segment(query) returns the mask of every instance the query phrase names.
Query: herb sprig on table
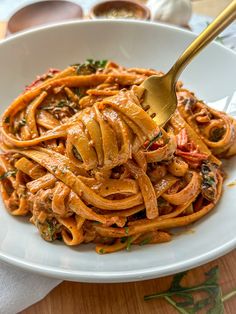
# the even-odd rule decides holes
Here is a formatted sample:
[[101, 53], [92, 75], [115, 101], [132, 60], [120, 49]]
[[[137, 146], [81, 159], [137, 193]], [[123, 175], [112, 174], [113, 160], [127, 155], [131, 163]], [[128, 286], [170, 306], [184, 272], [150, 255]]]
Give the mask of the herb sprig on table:
[[[224, 302], [236, 295], [236, 289], [223, 296], [219, 282], [219, 270], [218, 266], [215, 266], [206, 273], [205, 274], [205, 280], [200, 284], [189, 287], [184, 286], [181, 284], [182, 278], [186, 276], [187, 272], [184, 272], [174, 275], [171, 285], [169, 289], [163, 292], [150, 295], [144, 296], [144, 300], [146, 301], [158, 298], [163, 298], [176, 309], [179, 313], [186, 314], [192, 314], [197, 313], [201, 310], [207, 310], [203, 313], [212, 314], [224, 314]], [[197, 292], [204, 293], [204, 297], [196, 300], [195, 296]]]

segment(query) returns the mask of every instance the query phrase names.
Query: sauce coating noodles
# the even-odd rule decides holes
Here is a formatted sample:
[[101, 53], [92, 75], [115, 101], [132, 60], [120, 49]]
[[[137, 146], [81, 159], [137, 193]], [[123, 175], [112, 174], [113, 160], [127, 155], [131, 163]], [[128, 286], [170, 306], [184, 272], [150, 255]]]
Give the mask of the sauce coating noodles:
[[167, 242], [171, 240], [170, 228], [187, 225], [201, 218], [214, 208], [222, 193], [223, 175], [220, 158], [236, 155], [236, 121], [224, 113], [214, 110], [201, 101], [191, 92], [182, 87], [182, 82], [177, 84], [178, 107], [174, 115], [164, 128], [159, 128], [142, 106], [143, 89], [139, 85], [150, 75], [163, 73], [154, 70], [138, 68], [125, 68], [113, 62], [87, 60], [87, 63], [71, 66], [63, 71], [52, 69], [32, 83], [7, 109], [2, 116], [1, 129], [0, 183], [3, 201], [9, 213], [15, 216], [29, 215], [31, 221], [38, 229], [42, 237], [49, 242], [60, 238], [68, 245], [77, 245], [91, 242], [96, 243], [96, 252], [102, 254], [130, 248], [130, 245]]

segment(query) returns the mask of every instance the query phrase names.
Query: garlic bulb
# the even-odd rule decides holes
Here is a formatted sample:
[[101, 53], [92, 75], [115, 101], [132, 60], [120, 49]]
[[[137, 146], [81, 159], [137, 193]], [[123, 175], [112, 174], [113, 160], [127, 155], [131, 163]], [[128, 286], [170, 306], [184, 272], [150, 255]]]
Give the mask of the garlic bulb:
[[189, 21], [191, 17], [192, 9], [191, 0], [150, 0], [147, 4], [151, 11], [151, 19], [154, 21], [159, 21], [161, 22], [173, 24], [181, 26], [187, 26]]

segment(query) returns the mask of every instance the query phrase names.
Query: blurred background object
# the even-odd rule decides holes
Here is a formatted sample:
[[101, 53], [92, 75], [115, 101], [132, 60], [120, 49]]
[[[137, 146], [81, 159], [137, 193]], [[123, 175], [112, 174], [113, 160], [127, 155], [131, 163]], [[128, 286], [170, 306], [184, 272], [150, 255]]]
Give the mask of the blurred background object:
[[191, 0], [148, 0], [147, 5], [151, 11], [151, 20], [156, 21], [172, 24], [182, 26], [188, 26], [192, 13], [192, 9]]
[[[196, 14], [210, 16], [214, 17], [218, 15], [232, 0], [223, 0], [219, 1], [215, 0], [192, 0], [193, 9], [195, 13]], [[217, 2], [217, 6], [216, 4]]]
[[[151, 12], [151, 16], [155, 17], [155, 21], [175, 24], [175, 25], [188, 28], [197, 34], [198, 34], [211, 22], [213, 17], [219, 14], [232, 0], [135, 0], [131, 0], [133, 3], [140, 4], [144, 10], [149, 8]], [[23, 21], [19, 21], [20, 17], [22, 19], [21, 9], [25, 6], [35, 4], [30, 8], [37, 7], [39, 0], [0, 0], [0, 38], [4, 37], [6, 33], [7, 20], [10, 20], [11, 15], [17, 17], [15, 26], [11, 26], [11, 20], [9, 23], [10, 33], [27, 28], [32, 24], [33, 16], [38, 16], [38, 24], [33, 25], [35, 26], [41, 24], [39, 15], [43, 15], [44, 23], [62, 21], [66, 19], [72, 19], [81, 18], [80, 9], [76, 8], [71, 11], [69, 8], [49, 8], [52, 2], [58, 2], [63, 3], [63, 0], [59, 1], [51, 0], [43, 1], [46, 5], [46, 10], [42, 8], [35, 13], [24, 15]], [[234, 23], [217, 38], [218, 41], [228, 47], [236, 50], [236, 23]], [[72, 6], [77, 4], [81, 6], [84, 13], [84, 18], [89, 18], [89, 14], [92, 8], [105, 0], [71, 0]], [[125, 18], [137, 18], [129, 9], [128, 12], [122, 11], [119, 13], [125, 15]], [[106, 16], [113, 19], [117, 12], [110, 9], [110, 14], [114, 16]], [[139, 10], [137, 11], [141, 19], [148, 19], [147, 15], [142, 15]], [[100, 11], [100, 18], [105, 16]], [[191, 6], [194, 13], [195, 14], [191, 14]], [[114, 5], [118, 1], [113, 1]], [[51, 14], [53, 15], [51, 19]]]
[[150, 11], [148, 7], [140, 2], [136, 1], [124, 1], [126, 0], [117, 1], [111, 0], [113, 1], [106, 1], [99, 3], [95, 4], [90, 10], [89, 17], [93, 19], [98, 18], [112, 18], [110, 19], [119, 18], [140, 19], [144, 20], [148, 20], [150, 17]]
[[27, 5], [20, 9], [14, 14], [10, 18], [7, 25], [7, 35], [9, 35], [29, 28], [47, 24], [68, 20], [70, 19], [83, 18], [83, 11], [80, 5], [69, 1], [56, 0], [52, 0], [48, 1], [45, 0]]
[[[198, 14], [205, 15], [215, 16], [221, 12], [225, 6], [231, 2], [231, 0], [192, 0], [193, 11]], [[8, 20], [10, 16], [20, 8], [30, 3], [38, 2], [38, 0], [0, 0], [0, 21], [4, 21]], [[74, 3], [80, 4], [83, 8], [85, 15], [87, 15], [91, 7], [97, 3], [102, 2], [102, 0], [73, 0]], [[143, 4], [147, 4], [147, 0], [136, 0]], [[156, 0], [157, 2], [160, 0]]]

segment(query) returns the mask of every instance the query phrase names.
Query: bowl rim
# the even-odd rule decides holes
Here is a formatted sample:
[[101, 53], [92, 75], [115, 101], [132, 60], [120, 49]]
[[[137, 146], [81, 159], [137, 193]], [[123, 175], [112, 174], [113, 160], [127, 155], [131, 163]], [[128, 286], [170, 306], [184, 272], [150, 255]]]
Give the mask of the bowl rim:
[[[128, 282], [144, 280], [166, 276], [207, 263], [227, 253], [236, 248], [236, 237], [218, 247], [200, 255], [188, 259], [183, 262], [177, 262], [165, 267], [164, 270], [157, 266], [150, 267], [137, 270], [99, 272], [63, 269], [58, 267], [47, 266], [37, 263], [25, 261], [23, 258], [19, 258], [7, 253], [0, 252], [0, 260], [13, 265], [32, 272], [51, 277], [67, 280], [83, 282], [104, 283]], [[177, 32], [186, 34], [194, 39], [197, 36], [191, 31], [174, 26], [160, 23], [146, 21], [117, 19], [113, 20], [105, 19], [99, 19], [97, 20], [73, 20], [41, 26], [33, 29], [22, 31], [5, 39], [0, 42], [0, 47], [15, 40], [22, 39], [26, 36], [36, 33], [70, 25], [93, 23], [94, 24], [100, 24], [104, 23], [109, 24], [140, 24], [157, 26], [162, 29], [168, 29]], [[217, 42], [214, 42], [210, 45], [217, 45], [218, 49], [222, 49], [228, 53], [233, 54], [236, 58], [236, 52], [228, 48]]]
[[[163, 29], [169, 29], [179, 33], [184, 33], [190, 35], [194, 40], [198, 35], [190, 30], [182, 27], [166, 23], [152, 21], [133, 19], [111, 19], [101, 18], [99, 19], [85, 19], [83, 20], [73, 19], [66, 21], [52, 23], [45, 25], [36, 26], [25, 30], [20, 31], [16, 33], [12, 34], [8, 37], [3, 38], [0, 42], [0, 46], [4, 44], [9, 41], [14, 40], [19, 37], [23, 37], [32, 34], [30, 33], [35, 33], [47, 30], [48, 29], [58, 28], [63, 27], [68, 25], [93, 23], [96, 24], [108, 23], [125, 24], [123, 23], [132, 24], [136, 24], [136, 23], [140, 24], [156, 26]], [[215, 45], [224, 50], [225, 50], [234, 55], [236, 55], [236, 51], [229, 48], [223, 45], [219, 41], [214, 41], [209, 45]]]

